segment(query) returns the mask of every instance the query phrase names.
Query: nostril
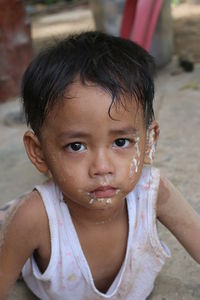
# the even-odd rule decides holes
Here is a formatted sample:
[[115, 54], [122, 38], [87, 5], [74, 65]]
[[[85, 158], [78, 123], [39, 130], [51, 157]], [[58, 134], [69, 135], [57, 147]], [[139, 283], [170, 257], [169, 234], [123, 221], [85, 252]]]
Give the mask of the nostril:
[[97, 176], [103, 176], [103, 178], [107, 178], [108, 176], [113, 174], [113, 172], [104, 170], [99, 171], [101, 170], [94, 172], [94, 174], [92, 175]]
[[90, 174], [93, 176], [104, 176], [102, 177], [106, 178], [111, 175], [113, 174], [114, 170], [114, 168], [112, 164], [98, 164], [97, 163], [93, 164], [90, 168]]
[[113, 158], [109, 156], [109, 152], [105, 149], [98, 149], [97, 152], [93, 153], [94, 155], [92, 158], [92, 159], [89, 172], [90, 172], [90, 176], [99, 176], [112, 175], [114, 171], [114, 165], [112, 159]]

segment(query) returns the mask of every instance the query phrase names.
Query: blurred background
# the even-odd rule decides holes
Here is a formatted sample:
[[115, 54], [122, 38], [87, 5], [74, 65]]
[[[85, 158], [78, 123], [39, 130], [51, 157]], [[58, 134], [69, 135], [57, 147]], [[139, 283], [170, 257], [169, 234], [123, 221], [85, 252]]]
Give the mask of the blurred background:
[[[26, 128], [23, 112], [20, 103], [20, 88], [22, 75], [30, 61], [42, 47], [46, 46], [56, 39], [66, 36], [71, 33], [97, 29], [116, 35], [126, 34], [130, 19], [125, 13], [127, 3], [131, 4], [130, 0], [40, 0], [0, 0], [0, 196], [0, 207], [12, 199], [27, 191], [32, 189], [34, 185], [42, 182], [47, 179], [31, 165], [26, 155], [23, 144], [23, 135]], [[160, 124], [161, 132], [154, 164], [161, 169], [183, 194], [199, 214], [200, 212], [200, 136], [199, 132], [200, 124], [200, 0], [138, 0], [137, 2], [146, 6], [135, 15], [138, 19], [137, 28], [144, 27], [143, 35], [149, 34], [149, 28], [153, 19], [155, 23], [148, 49], [155, 59], [158, 69], [156, 81], [155, 110], [156, 117]], [[154, 300], [200, 300], [200, 268], [192, 259], [169, 232], [159, 225], [159, 234], [165, 241], [171, 250], [172, 256], [157, 279], [155, 289], [149, 299]], [[27, 289], [23, 282], [18, 282], [11, 294], [9, 300], [30, 300], [37, 299]], [[144, 8], [150, 3], [162, 3], [158, 10], [152, 9], [149, 16]], [[133, 35], [133, 27], [129, 36]]]
[[[116, 35], [120, 35], [120, 28], [126, 0], [27, 0], [23, 1], [9, 0], [0, 0], [0, 103], [8, 100], [15, 96], [19, 95], [19, 89], [22, 75], [27, 65], [31, 59], [39, 50], [43, 46], [51, 40], [68, 34], [74, 32], [97, 29]], [[156, 26], [151, 45], [150, 52], [156, 58], [157, 66], [162, 67], [169, 63], [173, 55], [182, 56], [186, 57], [194, 62], [199, 62], [200, 58], [200, 9], [199, 0], [164, 0], [163, 5]]]

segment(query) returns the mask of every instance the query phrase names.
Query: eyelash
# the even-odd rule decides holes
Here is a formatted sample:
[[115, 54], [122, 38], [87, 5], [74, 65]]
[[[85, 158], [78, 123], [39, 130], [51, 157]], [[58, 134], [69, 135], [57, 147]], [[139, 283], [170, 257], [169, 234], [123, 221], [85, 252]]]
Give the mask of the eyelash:
[[[113, 146], [115, 142], [116, 144], [117, 140], [118, 142], [121, 141], [125, 142], [125, 144], [126, 145], [121, 146], [117, 145], [113, 147], [115, 147], [120, 149], [123, 148], [121, 149], [126, 148], [127, 148], [131, 145], [130, 144], [134, 143], [129, 139], [125, 138], [121, 138], [117, 139], [114, 141]], [[128, 142], [128, 146], [126, 143], [126, 142]]]
[[[71, 143], [65, 146], [65, 149], [69, 150], [68, 151], [73, 153], [74, 152], [81, 152], [85, 151], [86, 148], [83, 143], [78, 142], [74, 142], [72, 143]], [[72, 146], [76, 146], [74, 145], [79, 145], [84, 146], [85, 149], [84, 150], [80, 150], [80, 149], [77, 151], [72, 148]]]
[[[65, 150], [66, 148], [68, 152], [75, 153], [84, 152], [86, 150], [86, 146], [83, 143], [79, 142], [75, 142], [71, 143], [65, 146]], [[112, 143], [113, 148], [121, 149], [125, 149], [129, 147], [131, 144], [135, 144], [133, 143], [135, 142], [127, 138], [119, 138], [115, 140], [113, 144]], [[120, 146], [121, 145], [117, 145], [116, 142], [125, 142], [125, 144]], [[75, 151], [76, 146], [81, 146], [79, 147], [81, 148], [76, 150]], [[85, 149], [81, 149], [83, 146], [84, 148]], [[128, 141], [128, 145], [127, 143]], [[73, 148], [74, 146], [74, 150]]]

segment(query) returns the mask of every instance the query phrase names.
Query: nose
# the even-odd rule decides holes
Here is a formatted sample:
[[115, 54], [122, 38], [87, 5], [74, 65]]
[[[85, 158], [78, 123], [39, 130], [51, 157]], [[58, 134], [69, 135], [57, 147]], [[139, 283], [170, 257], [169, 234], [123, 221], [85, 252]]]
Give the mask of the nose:
[[98, 176], [102, 176], [110, 174], [111, 176], [114, 172], [114, 165], [113, 160], [111, 156], [111, 152], [110, 154], [109, 151], [101, 149], [99, 150], [98, 150], [94, 153], [91, 161], [89, 170], [89, 174], [91, 177]]

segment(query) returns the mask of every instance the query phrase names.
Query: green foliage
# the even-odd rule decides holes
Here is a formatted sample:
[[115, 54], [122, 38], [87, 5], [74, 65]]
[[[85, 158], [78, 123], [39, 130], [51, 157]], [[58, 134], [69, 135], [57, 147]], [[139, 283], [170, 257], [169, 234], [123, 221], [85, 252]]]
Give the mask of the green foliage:
[[55, 1], [53, 0], [44, 0], [44, 4], [50, 5], [51, 4], [55, 3]]
[[179, 0], [171, 0], [171, 3], [176, 5], [180, 4], [181, 1]]
[[37, 1], [44, 4], [49, 5], [61, 2], [70, 2], [68, 3], [75, 1], [73, 0], [40, 0], [42, 1]]

